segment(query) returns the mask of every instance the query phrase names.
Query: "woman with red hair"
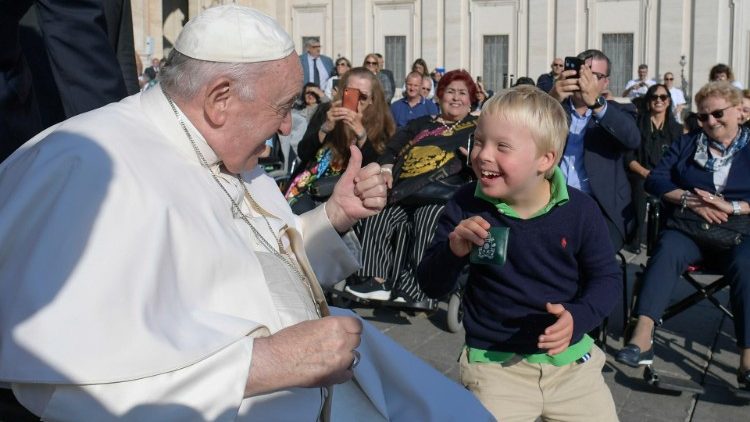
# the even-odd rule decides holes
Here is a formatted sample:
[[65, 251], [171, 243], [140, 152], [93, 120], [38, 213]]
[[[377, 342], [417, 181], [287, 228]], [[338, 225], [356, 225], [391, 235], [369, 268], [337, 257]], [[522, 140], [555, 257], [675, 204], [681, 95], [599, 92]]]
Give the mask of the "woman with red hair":
[[357, 273], [360, 283], [348, 285], [345, 290], [358, 297], [373, 300], [394, 300], [408, 302], [412, 308], [434, 309], [436, 305], [420, 290], [415, 278], [416, 269], [426, 248], [432, 240], [437, 219], [447, 201], [455, 190], [471, 179], [472, 172], [465, 163], [468, 141], [476, 126], [476, 116], [470, 115], [472, 101], [476, 96], [477, 88], [470, 74], [463, 70], [454, 70], [445, 74], [439, 82], [436, 94], [441, 112], [435, 116], [426, 116], [413, 120], [392, 137], [379, 159], [387, 185], [390, 189], [389, 204], [381, 213], [366, 220], [358, 227], [362, 245], [362, 269]]

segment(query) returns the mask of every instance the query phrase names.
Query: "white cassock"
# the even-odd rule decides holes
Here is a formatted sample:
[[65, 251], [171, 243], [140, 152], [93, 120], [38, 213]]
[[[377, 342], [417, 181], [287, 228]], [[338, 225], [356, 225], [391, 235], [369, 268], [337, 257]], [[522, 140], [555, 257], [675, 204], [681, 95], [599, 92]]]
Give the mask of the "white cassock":
[[[0, 380], [11, 387], [23, 405], [47, 420], [213, 421], [218, 420], [314, 420], [320, 412], [326, 389], [293, 389], [248, 399], [242, 397], [252, 357], [253, 337], [268, 335], [300, 321], [318, 318], [315, 301], [323, 301], [319, 285], [337, 282], [360, 267], [350, 244], [335, 232], [322, 206], [300, 217], [293, 215], [274, 182], [259, 168], [243, 174], [247, 190], [263, 211], [252, 208], [240, 182], [229, 174], [219, 174], [221, 182], [259, 232], [274, 245], [280, 237], [283, 251], [293, 258], [311, 282], [308, 286], [274, 254], [263, 248], [245, 221], [234, 215], [229, 198], [202, 165], [160, 89], [153, 89], [66, 121], [40, 134], [0, 165]], [[371, 327], [366, 327], [361, 350], [363, 360], [355, 372], [358, 388], [341, 388], [342, 398], [370, 398], [358, 407], [384, 420], [473, 420], [490, 420], [490, 416], [467, 391], [430, 368]], [[218, 171], [218, 158], [187, 120], [188, 129], [213, 170]], [[337, 401], [334, 389], [334, 416], [348, 408]]]

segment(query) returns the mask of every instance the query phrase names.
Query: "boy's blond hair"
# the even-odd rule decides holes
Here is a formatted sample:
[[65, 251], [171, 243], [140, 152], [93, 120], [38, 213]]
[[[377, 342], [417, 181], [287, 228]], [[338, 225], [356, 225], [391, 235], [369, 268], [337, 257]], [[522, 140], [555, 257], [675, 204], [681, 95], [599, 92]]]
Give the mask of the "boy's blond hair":
[[545, 178], [550, 179], [561, 158], [568, 133], [568, 120], [562, 105], [546, 93], [534, 86], [528, 85], [520, 85], [515, 87], [499, 92], [486, 101], [481, 110], [480, 119], [486, 119], [492, 117], [498, 117], [506, 119], [510, 123], [528, 128], [535, 142], [539, 156], [548, 152], [555, 152], [555, 163], [545, 174]]

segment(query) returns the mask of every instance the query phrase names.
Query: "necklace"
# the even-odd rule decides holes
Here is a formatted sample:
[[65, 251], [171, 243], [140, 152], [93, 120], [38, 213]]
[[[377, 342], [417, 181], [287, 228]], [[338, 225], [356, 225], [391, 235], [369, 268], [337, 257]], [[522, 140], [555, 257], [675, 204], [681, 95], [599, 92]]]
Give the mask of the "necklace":
[[449, 125], [442, 116], [441, 116], [436, 119], [437, 122], [441, 124], [445, 127], [445, 131], [443, 132], [443, 136], [452, 136], [454, 133], [454, 129], [458, 124], [462, 122], [463, 118], [456, 121]]
[[208, 169], [213, 179], [229, 199], [232, 205], [233, 212], [241, 218], [249, 227], [261, 246], [287, 266], [303, 283], [307, 288], [315, 308], [318, 318], [322, 317], [321, 309], [315, 298], [311, 283], [298, 267], [286, 253], [280, 237], [277, 237], [269, 221], [266, 216], [267, 212], [256, 202], [248, 190], [240, 174], [237, 174], [236, 177], [243, 189], [244, 195], [249, 201], [252, 209], [259, 213], [264, 220], [269, 231], [276, 241], [278, 249], [265, 239], [253, 224], [250, 219], [241, 209], [238, 203], [221, 182], [218, 176], [210, 167], [207, 161], [194, 140], [170, 96], [162, 90], [183, 131], [187, 137], [202, 166]]
[[651, 117], [652, 128], [652, 132], [654, 132], [662, 130], [665, 122], [663, 119], [661, 122], [657, 122], [657, 120], [653, 117]]

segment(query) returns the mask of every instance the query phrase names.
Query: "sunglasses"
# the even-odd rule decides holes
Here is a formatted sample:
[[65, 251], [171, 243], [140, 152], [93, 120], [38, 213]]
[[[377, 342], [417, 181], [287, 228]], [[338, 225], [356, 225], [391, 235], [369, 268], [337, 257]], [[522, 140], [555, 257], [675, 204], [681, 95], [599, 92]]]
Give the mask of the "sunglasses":
[[664, 78], [665, 81], [670, 81], [674, 80], [674, 78]]
[[553, 63], [552, 66], [555, 67], [563, 67], [563, 64], [561, 64]]
[[670, 98], [669, 97], [669, 96], [665, 94], [660, 94], [662, 95], [654, 95], [650, 97], [650, 101], [662, 100], [660, 101], [665, 102]]
[[376, 65], [379, 63], [375, 61], [366, 61], [365, 64], [368, 65]]
[[709, 115], [714, 117], [715, 119], [719, 119], [723, 117], [724, 115], [724, 111], [732, 107], [734, 107], [730, 105], [722, 109], [713, 111], [709, 113], [697, 113], [697, 117], [699, 121], [704, 122], [708, 121], [709, 117]]

